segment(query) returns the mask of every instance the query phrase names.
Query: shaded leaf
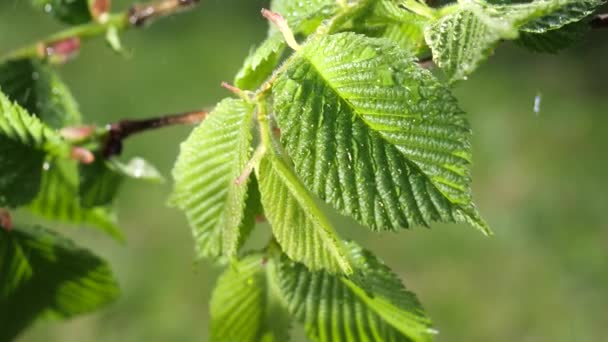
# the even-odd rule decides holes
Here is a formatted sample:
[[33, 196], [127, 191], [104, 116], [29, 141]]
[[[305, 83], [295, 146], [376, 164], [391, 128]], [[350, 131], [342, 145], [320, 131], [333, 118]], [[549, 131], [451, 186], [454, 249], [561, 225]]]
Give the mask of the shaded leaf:
[[11, 103], [5, 95], [0, 92], [0, 207], [4, 206], [15, 207], [29, 203], [36, 195], [40, 188], [40, 182], [44, 160], [47, 153], [57, 155], [67, 155], [68, 147], [54, 131], [45, 126], [36, 117], [32, 116], [19, 106]]
[[9, 232], [0, 229], [0, 294], [0, 340], [5, 341], [11, 340], [26, 327], [40, 317], [68, 318], [98, 309], [113, 301], [119, 293], [117, 284], [107, 263], [87, 250], [78, 247], [68, 240], [43, 228], [19, 227]]
[[73, 25], [85, 23], [91, 21], [92, 17], [89, 8], [89, 2], [92, 0], [31, 0], [34, 7], [52, 16], [65, 23]]
[[0, 87], [7, 96], [50, 127], [57, 129], [81, 123], [81, 116], [77, 104], [69, 90], [56, 73], [48, 66], [39, 61], [28, 59], [21, 59], [0, 64]]
[[80, 196], [78, 170], [76, 162], [69, 160], [50, 160], [45, 165], [45, 170], [42, 178], [41, 191], [29, 207], [32, 212], [50, 220], [75, 225], [91, 225], [107, 233], [118, 240], [124, 240], [122, 233], [116, 224], [116, 218], [114, 213], [107, 207], [98, 206], [87, 208], [82, 206]]

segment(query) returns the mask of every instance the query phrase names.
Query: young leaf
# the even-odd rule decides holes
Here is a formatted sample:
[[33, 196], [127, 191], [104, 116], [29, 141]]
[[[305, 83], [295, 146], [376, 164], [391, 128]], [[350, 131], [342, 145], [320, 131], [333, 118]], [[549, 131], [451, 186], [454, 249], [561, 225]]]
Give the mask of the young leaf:
[[28, 59], [22, 59], [6, 62], [0, 65], [0, 87], [7, 96], [50, 127], [58, 129], [68, 126], [80, 124], [81, 116], [77, 104], [69, 90], [58, 76], [51, 68], [39, 61]]
[[84, 23], [91, 21], [92, 17], [89, 8], [89, 3], [93, 0], [31, 0], [34, 7], [46, 13], [67, 24], [75, 25]]
[[32, 212], [50, 220], [76, 225], [86, 224], [94, 226], [107, 233], [118, 240], [124, 240], [121, 230], [116, 226], [116, 218], [114, 213], [108, 208], [99, 206], [88, 208], [82, 206], [80, 196], [78, 170], [76, 162], [69, 160], [54, 159], [47, 162], [43, 174], [41, 187], [41, 191], [29, 207]]
[[181, 151], [174, 169], [175, 189], [171, 199], [171, 204], [185, 211], [193, 231], [198, 256], [217, 258], [221, 256], [232, 257], [236, 255], [246, 199], [248, 178], [238, 185], [236, 181], [244, 171], [250, 155], [251, 133], [251, 122], [254, 106], [241, 100], [227, 99], [222, 101], [201, 125], [194, 130], [190, 136], [181, 146]]
[[118, 286], [107, 263], [90, 252], [74, 245], [71, 241], [43, 228], [18, 227], [9, 232], [0, 229], [0, 294], [0, 340], [9, 341], [15, 338], [19, 332], [40, 317], [67, 318], [98, 309], [112, 302], [118, 295]]
[[325, 216], [313, 198], [300, 182], [288, 165], [275, 153], [270, 152], [262, 160], [257, 171], [257, 176], [259, 180], [262, 203], [276, 239], [284, 251], [289, 257], [306, 265], [311, 270], [326, 270], [332, 273], [352, 274], [352, 269], [342, 242]]
[[278, 273], [281, 291], [289, 311], [296, 319], [304, 324], [309, 338], [314, 341], [430, 341], [433, 333], [430, 321], [424, 313], [422, 307], [413, 293], [406, 291], [398, 277], [386, 266], [368, 251], [362, 249], [353, 243], [349, 243], [348, 247], [357, 268], [357, 279], [361, 279], [365, 284], [343, 276], [332, 275], [325, 272], [310, 272], [304, 265], [295, 263], [284, 256], [281, 258]]
[[450, 222], [466, 222], [488, 234], [488, 229], [472, 203], [470, 187], [470, 128], [450, 91], [400, 49], [386, 41], [349, 33], [344, 33], [323, 37], [308, 43], [295, 56], [273, 87], [274, 111], [281, 129], [281, 139], [294, 162], [297, 173], [308, 188], [341, 212], [376, 230], [405, 228], [418, 225], [429, 225], [431, 221]]
[[599, 0], [547, 0], [508, 5], [492, 5], [471, 0], [462, 0], [460, 7], [457, 11], [442, 18], [434, 24], [428, 26], [425, 32], [426, 41], [432, 50], [434, 61], [444, 70], [450, 81], [454, 81], [465, 78], [476, 69], [478, 65], [490, 55], [494, 47], [503, 39], [516, 39], [520, 29], [529, 32], [542, 32], [553, 29], [557, 29], [569, 23], [577, 21], [588, 14], [603, 2]]
[[[256, 49], [251, 53], [245, 61], [244, 65], [238, 73], [235, 79], [235, 85], [242, 89], [254, 90], [262, 84], [271, 74], [280, 61], [280, 57], [285, 49], [285, 44], [283, 36], [275, 27], [271, 26], [269, 30], [267, 39]], [[309, 34], [320, 24], [322, 20], [330, 17], [335, 13], [337, 4], [335, 0], [305, 0], [301, 1], [283, 0], [273, 0], [271, 3], [271, 10], [282, 15], [287, 21], [289, 26], [294, 34]]]
[[274, 341], [279, 342], [288, 341], [289, 335], [290, 320], [288, 314], [280, 301], [280, 297], [274, 262], [261, 255], [252, 255], [245, 258], [226, 270], [218, 280], [216, 287], [213, 292], [210, 304], [211, 312], [211, 341], [228, 341], [251, 342], [263, 341], [268, 342]]
[[424, 28], [428, 23], [429, 19], [407, 10], [399, 5], [396, 1], [390, 0], [380, 0], [375, 2], [369, 14], [355, 23], [355, 31], [372, 37], [385, 38], [391, 40], [401, 47], [416, 54], [424, 50], [426, 46], [424, 39]]
[[83, 208], [91, 208], [91, 207], [108, 205], [112, 203], [118, 192], [120, 185], [124, 179], [123, 175], [108, 167], [107, 162], [102, 156], [97, 155], [95, 161], [90, 164], [79, 164], [79, 189], [80, 203]]
[[47, 127], [36, 118], [32, 116], [16, 104], [12, 104], [6, 96], [0, 92], [0, 207], [4, 206], [15, 207], [29, 203], [36, 195], [40, 188], [40, 182], [44, 160], [47, 153], [58, 155], [67, 155], [68, 147], [55, 132]]

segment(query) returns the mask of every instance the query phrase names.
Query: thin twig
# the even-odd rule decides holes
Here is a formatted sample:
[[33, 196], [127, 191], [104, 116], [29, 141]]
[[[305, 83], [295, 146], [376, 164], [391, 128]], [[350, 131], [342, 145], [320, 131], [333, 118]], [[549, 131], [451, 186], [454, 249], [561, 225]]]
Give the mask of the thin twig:
[[200, 110], [168, 115], [155, 118], [139, 120], [124, 120], [108, 125], [108, 135], [103, 147], [102, 152], [105, 159], [115, 155], [119, 155], [122, 151], [122, 144], [123, 140], [132, 135], [146, 131], [174, 125], [195, 124], [204, 120], [208, 114], [208, 111]]
[[11, 52], [0, 58], [0, 62], [3, 61], [24, 58], [32, 58], [45, 59], [51, 57], [48, 52], [58, 45], [65, 45], [64, 42], [85, 40], [105, 34], [108, 30], [113, 29], [120, 31], [124, 31], [134, 27], [138, 27], [150, 22], [154, 19], [167, 16], [194, 7], [200, 0], [162, 0], [151, 4], [141, 5], [134, 5], [127, 11], [115, 14], [108, 14], [107, 19], [95, 21], [72, 27], [49, 36], [37, 42]]

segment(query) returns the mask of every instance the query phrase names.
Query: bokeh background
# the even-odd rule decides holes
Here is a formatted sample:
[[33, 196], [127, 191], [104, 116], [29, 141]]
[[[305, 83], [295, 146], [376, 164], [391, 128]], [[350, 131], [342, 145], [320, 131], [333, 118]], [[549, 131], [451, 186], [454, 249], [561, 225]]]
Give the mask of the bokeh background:
[[[398, 233], [374, 234], [348, 220], [338, 218], [341, 235], [355, 239], [376, 252], [403, 278], [407, 287], [417, 293], [440, 332], [437, 341], [604, 341], [608, 335], [608, 152], [608, 30], [593, 32], [586, 41], [558, 56], [529, 53], [511, 44], [503, 44], [489, 62], [455, 90], [474, 127], [474, 195], [479, 208], [496, 233], [491, 239], [464, 225], [436, 225], [430, 230], [422, 228]], [[258, 11], [268, 3], [257, 0], [206, 0], [195, 11], [161, 21], [144, 30], [129, 31], [124, 37], [128, 58], [110, 52], [101, 39], [85, 43], [80, 58], [60, 68], [60, 73], [75, 95], [88, 121], [101, 124], [125, 118], [140, 118], [210, 106], [229, 94], [218, 85], [232, 79], [252, 45], [262, 40], [267, 26]], [[118, 200], [120, 222], [129, 241], [121, 246], [95, 230], [67, 228], [61, 230], [110, 260], [123, 289], [122, 297], [105, 310], [64, 322], [40, 322], [20, 337], [19, 341], [206, 341], [209, 322], [208, 305], [211, 289], [220, 270], [205, 262], [193, 263], [193, 242], [183, 214], [165, 206], [172, 182], [157, 186], [132, 181], [125, 184]], [[0, 54], [62, 28], [51, 19], [30, 9], [26, 0], [0, 0]], [[129, 139], [124, 157], [139, 155], [155, 162], [168, 178], [179, 147], [191, 128], [180, 127], [145, 134]], [[541, 110], [535, 114], [532, 104], [538, 94], [542, 94]], [[127, 8], [130, 1], [114, 0], [115, 10]], [[305, 341], [302, 329], [296, 326], [294, 341]], [[268, 227], [261, 226], [259, 235], [266, 236]]]

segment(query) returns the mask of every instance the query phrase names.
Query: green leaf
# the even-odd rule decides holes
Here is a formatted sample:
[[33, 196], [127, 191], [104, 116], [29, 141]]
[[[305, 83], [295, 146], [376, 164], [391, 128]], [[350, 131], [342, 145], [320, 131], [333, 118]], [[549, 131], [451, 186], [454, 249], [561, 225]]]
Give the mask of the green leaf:
[[357, 280], [341, 276], [332, 275], [325, 272], [310, 272], [304, 265], [295, 263], [284, 256], [281, 258], [278, 273], [281, 291], [289, 311], [296, 319], [304, 324], [309, 338], [314, 341], [431, 341], [434, 331], [419, 302], [413, 293], [406, 291], [398, 277], [386, 266], [368, 251], [362, 249], [353, 243], [349, 243], [349, 250], [357, 267], [357, 279], [362, 279], [366, 284], [360, 284]]
[[470, 184], [470, 129], [464, 114], [449, 90], [433, 77], [431, 73], [419, 67], [410, 56], [386, 40], [374, 39], [350, 33], [344, 33], [324, 37], [310, 42], [300, 50], [273, 86], [274, 112], [282, 132], [281, 139], [294, 163], [298, 175], [309, 189], [341, 212], [376, 230], [405, 228], [420, 225], [428, 226], [432, 222], [466, 222], [486, 233], [490, 232], [472, 203]]
[[50, 127], [58, 129], [68, 126], [80, 124], [81, 116], [77, 104], [69, 90], [56, 73], [48, 66], [39, 61], [28, 59], [21, 59], [0, 64], [0, 87], [7, 96]]
[[484, 2], [471, 0], [461, 0], [460, 9], [442, 18], [435, 23], [428, 26], [425, 32], [426, 41], [432, 49], [434, 60], [444, 71], [450, 81], [464, 79], [477, 68], [480, 63], [488, 57], [499, 42], [504, 39], [516, 39], [520, 29], [530, 32], [541, 32], [551, 29], [556, 29], [577, 20], [590, 13], [589, 9], [594, 8], [603, 2], [596, 0], [581, 1], [577, 0], [543, 0], [520, 4], [504, 5], [491, 5]]
[[90, 164], [79, 164], [79, 189], [80, 203], [83, 208], [91, 208], [91, 207], [108, 205], [112, 203], [116, 196], [124, 178], [122, 174], [115, 171], [109, 166], [107, 161], [101, 156], [97, 155], [94, 162]]
[[535, 33], [522, 31], [520, 34], [519, 39], [514, 42], [518, 45], [532, 51], [542, 53], [556, 53], [571, 46], [576, 43], [582, 40], [591, 29], [588, 23], [583, 21], [572, 23], [558, 29], [549, 31], [542, 33]]
[[34, 7], [54, 17], [62, 22], [73, 25], [85, 23], [91, 21], [92, 17], [89, 8], [89, 0], [31, 0]]
[[5, 95], [0, 92], [0, 207], [4, 206], [15, 207], [29, 203], [36, 195], [40, 188], [40, 182], [44, 160], [47, 153], [55, 155], [66, 155], [68, 147], [55, 132], [47, 127], [36, 118], [32, 116], [19, 106], [11, 103]]
[[88, 208], [84, 207], [81, 203], [79, 184], [78, 167], [75, 161], [69, 160], [62, 160], [57, 159], [48, 161], [45, 165], [42, 180], [41, 191], [29, 207], [32, 212], [50, 220], [61, 222], [74, 225], [91, 225], [107, 233], [118, 240], [124, 240], [121, 230], [116, 226], [116, 218], [114, 213], [107, 208], [99, 206]]
[[428, 23], [429, 19], [412, 12], [405, 9], [393, 0], [380, 0], [375, 2], [369, 14], [358, 20], [355, 25], [355, 31], [371, 37], [386, 38], [392, 41], [404, 49], [417, 53], [423, 52], [426, 47], [424, 36], [424, 28]]
[[174, 169], [175, 189], [170, 203], [184, 211], [193, 229], [197, 252], [200, 257], [210, 257], [217, 258], [221, 256], [234, 257], [238, 251], [239, 231], [243, 218], [247, 189], [247, 179], [241, 184], [236, 184], [236, 180], [243, 172], [250, 156], [251, 132], [251, 122], [254, 106], [241, 100], [227, 99], [222, 101], [201, 125], [194, 130], [190, 136], [181, 146], [181, 151]]
[[278, 65], [281, 55], [285, 49], [285, 43], [282, 36], [278, 33], [274, 33], [268, 38], [257, 48], [251, 51], [249, 55], [245, 60], [244, 65], [235, 77], [235, 85], [241, 89], [254, 90], [262, 84], [272, 73], [275, 67]]
[[288, 341], [289, 335], [290, 318], [281, 302], [274, 263], [261, 255], [252, 255], [245, 258], [226, 270], [219, 279], [213, 292], [210, 304], [211, 312], [211, 341], [224, 341], [255, 342], [260, 341], [269, 342], [273, 341], [280, 342]]
[[328, 220], [316, 203], [314, 199], [304, 187], [290, 168], [281, 158], [272, 151], [262, 159], [257, 171], [257, 175], [259, 180], [262, 203], [268, 219], [272, 227], [273, 234], [285, 253], [294, 260], [301, 262], [313, 270], [326, 270], [332, 273], [339, 273], [352, 274], [352, 269], [341, 241]]
[[[256, 49], [250, 53], [243, 66], [235, 78], [235, 85], [241, 89], [254, 90], [258, 88], [271, 74], [280, 61], [281, 56], [286, 46], [283, 36], [275, 27], [271, 26], [269, 30], [267, 39]], [[337, 4], [335, 0], [304, 0], [300, 1], [284, 0], [273, 0], [271, 3], [271, 10], [280, 14], [287, 20], [289, 26], [294, 34], [300, 34], [309, 35], [323, 20], [332, 16], [337, 10]]]
[[112, 302], [118, 295], [118, 286], [107, 263], [87, 250], [77, 247], [70, 241], [50, 231], [37, 227], [19, 227], [9, 232], [0, 229], [0, 294], [0, 340], [9, 341], [15, 338], [19, 332], [40, 317], [66, 318], [96, 310]]

